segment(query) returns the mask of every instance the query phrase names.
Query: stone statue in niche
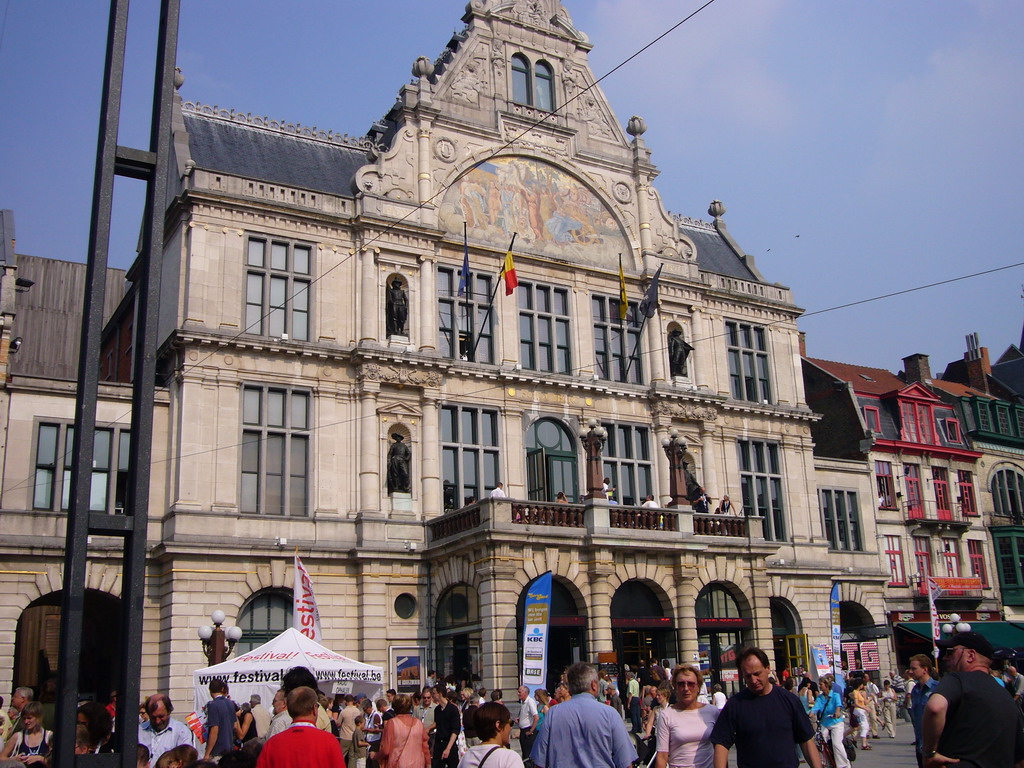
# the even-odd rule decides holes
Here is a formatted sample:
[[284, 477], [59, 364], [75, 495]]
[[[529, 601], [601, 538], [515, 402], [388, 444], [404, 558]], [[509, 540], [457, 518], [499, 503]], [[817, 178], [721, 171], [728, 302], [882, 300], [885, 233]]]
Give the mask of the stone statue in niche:
[[387, 336], [407, 336], [407, 324], [409, 308], [407, 294], [400, 279], [395, 278], [387, 290], [386, 303], [386, 330]]
[[687, 343], [683, 337], [681, 329], [675, 328], [669, 333], [668, 340], [668, 351], [670, 367], [670, 374], [673, 376], [687, 376], [688, 372], [687, 363], [690, 352], [695, 348]]
[[404, 435], [396, 432], [391, 435], [393, 442], [388, 452], [387, 465], [387, 487], [389, 495], [396, 493], [411, 493], [411, 449], [404, 441]]

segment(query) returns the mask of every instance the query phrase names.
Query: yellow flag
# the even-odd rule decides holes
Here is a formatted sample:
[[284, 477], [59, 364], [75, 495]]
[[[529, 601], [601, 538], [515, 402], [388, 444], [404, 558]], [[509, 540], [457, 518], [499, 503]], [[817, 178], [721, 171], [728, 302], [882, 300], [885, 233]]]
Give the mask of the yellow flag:
[[622, 264], [622, 258], [620, 253], [619, 258], [619, 272], [620, 294], [620, 300], [619, 313], [620, 321], [624, 321], [627, 315], [628, 309], [628, 302], [626, 288], [626, 282]]

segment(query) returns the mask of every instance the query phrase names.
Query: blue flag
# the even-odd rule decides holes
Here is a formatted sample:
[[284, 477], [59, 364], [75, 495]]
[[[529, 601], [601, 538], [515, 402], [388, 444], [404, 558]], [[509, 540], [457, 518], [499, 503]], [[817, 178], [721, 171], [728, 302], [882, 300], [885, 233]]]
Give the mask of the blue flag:
[[464, 259], [462, 268], [460, 272], [460, 280], [457, 295], [460, 297], [466, 293], [468, 287], [469, 267], [468, 233], [466, 224], [464, 221]]

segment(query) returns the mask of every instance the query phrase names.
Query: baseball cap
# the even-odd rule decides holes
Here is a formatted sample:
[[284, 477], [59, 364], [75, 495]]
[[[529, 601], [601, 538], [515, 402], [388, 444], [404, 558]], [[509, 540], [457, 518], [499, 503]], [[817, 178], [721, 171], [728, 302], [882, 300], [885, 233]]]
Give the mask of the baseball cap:
[[958, 646], [974, 650], [980, 654], [990, 659], [995, 658], [995, 651], [989, 640], [977, 632], [960, 632], [947, 640], [940, 640], [936, 643], [940, 648], [948, 650]]

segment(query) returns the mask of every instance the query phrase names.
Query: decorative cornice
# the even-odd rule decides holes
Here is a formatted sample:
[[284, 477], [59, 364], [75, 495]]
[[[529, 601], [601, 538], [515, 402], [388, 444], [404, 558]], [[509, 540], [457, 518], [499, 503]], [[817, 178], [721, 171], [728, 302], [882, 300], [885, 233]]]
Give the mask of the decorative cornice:
[[681, 226], [688, 226], [693, 228], [705, 230], [711, 232], [718, 233], [713, 223], [702, 220], [689, 217], [678, 214], [670, 213], [670, 216]]
[[241, 124], [286, 135], [299, 137], [335, 145], [364, 150], [376, 150], [380, 146], [367, 137], [358, 137], [322, 130], [314, 126], [306, 126], [299, 123], [292, 123], [256, 116], [251, 113], [243, 113], [217, 106], [188, 101], [182, 104], [183, 112], [233, 123]]

